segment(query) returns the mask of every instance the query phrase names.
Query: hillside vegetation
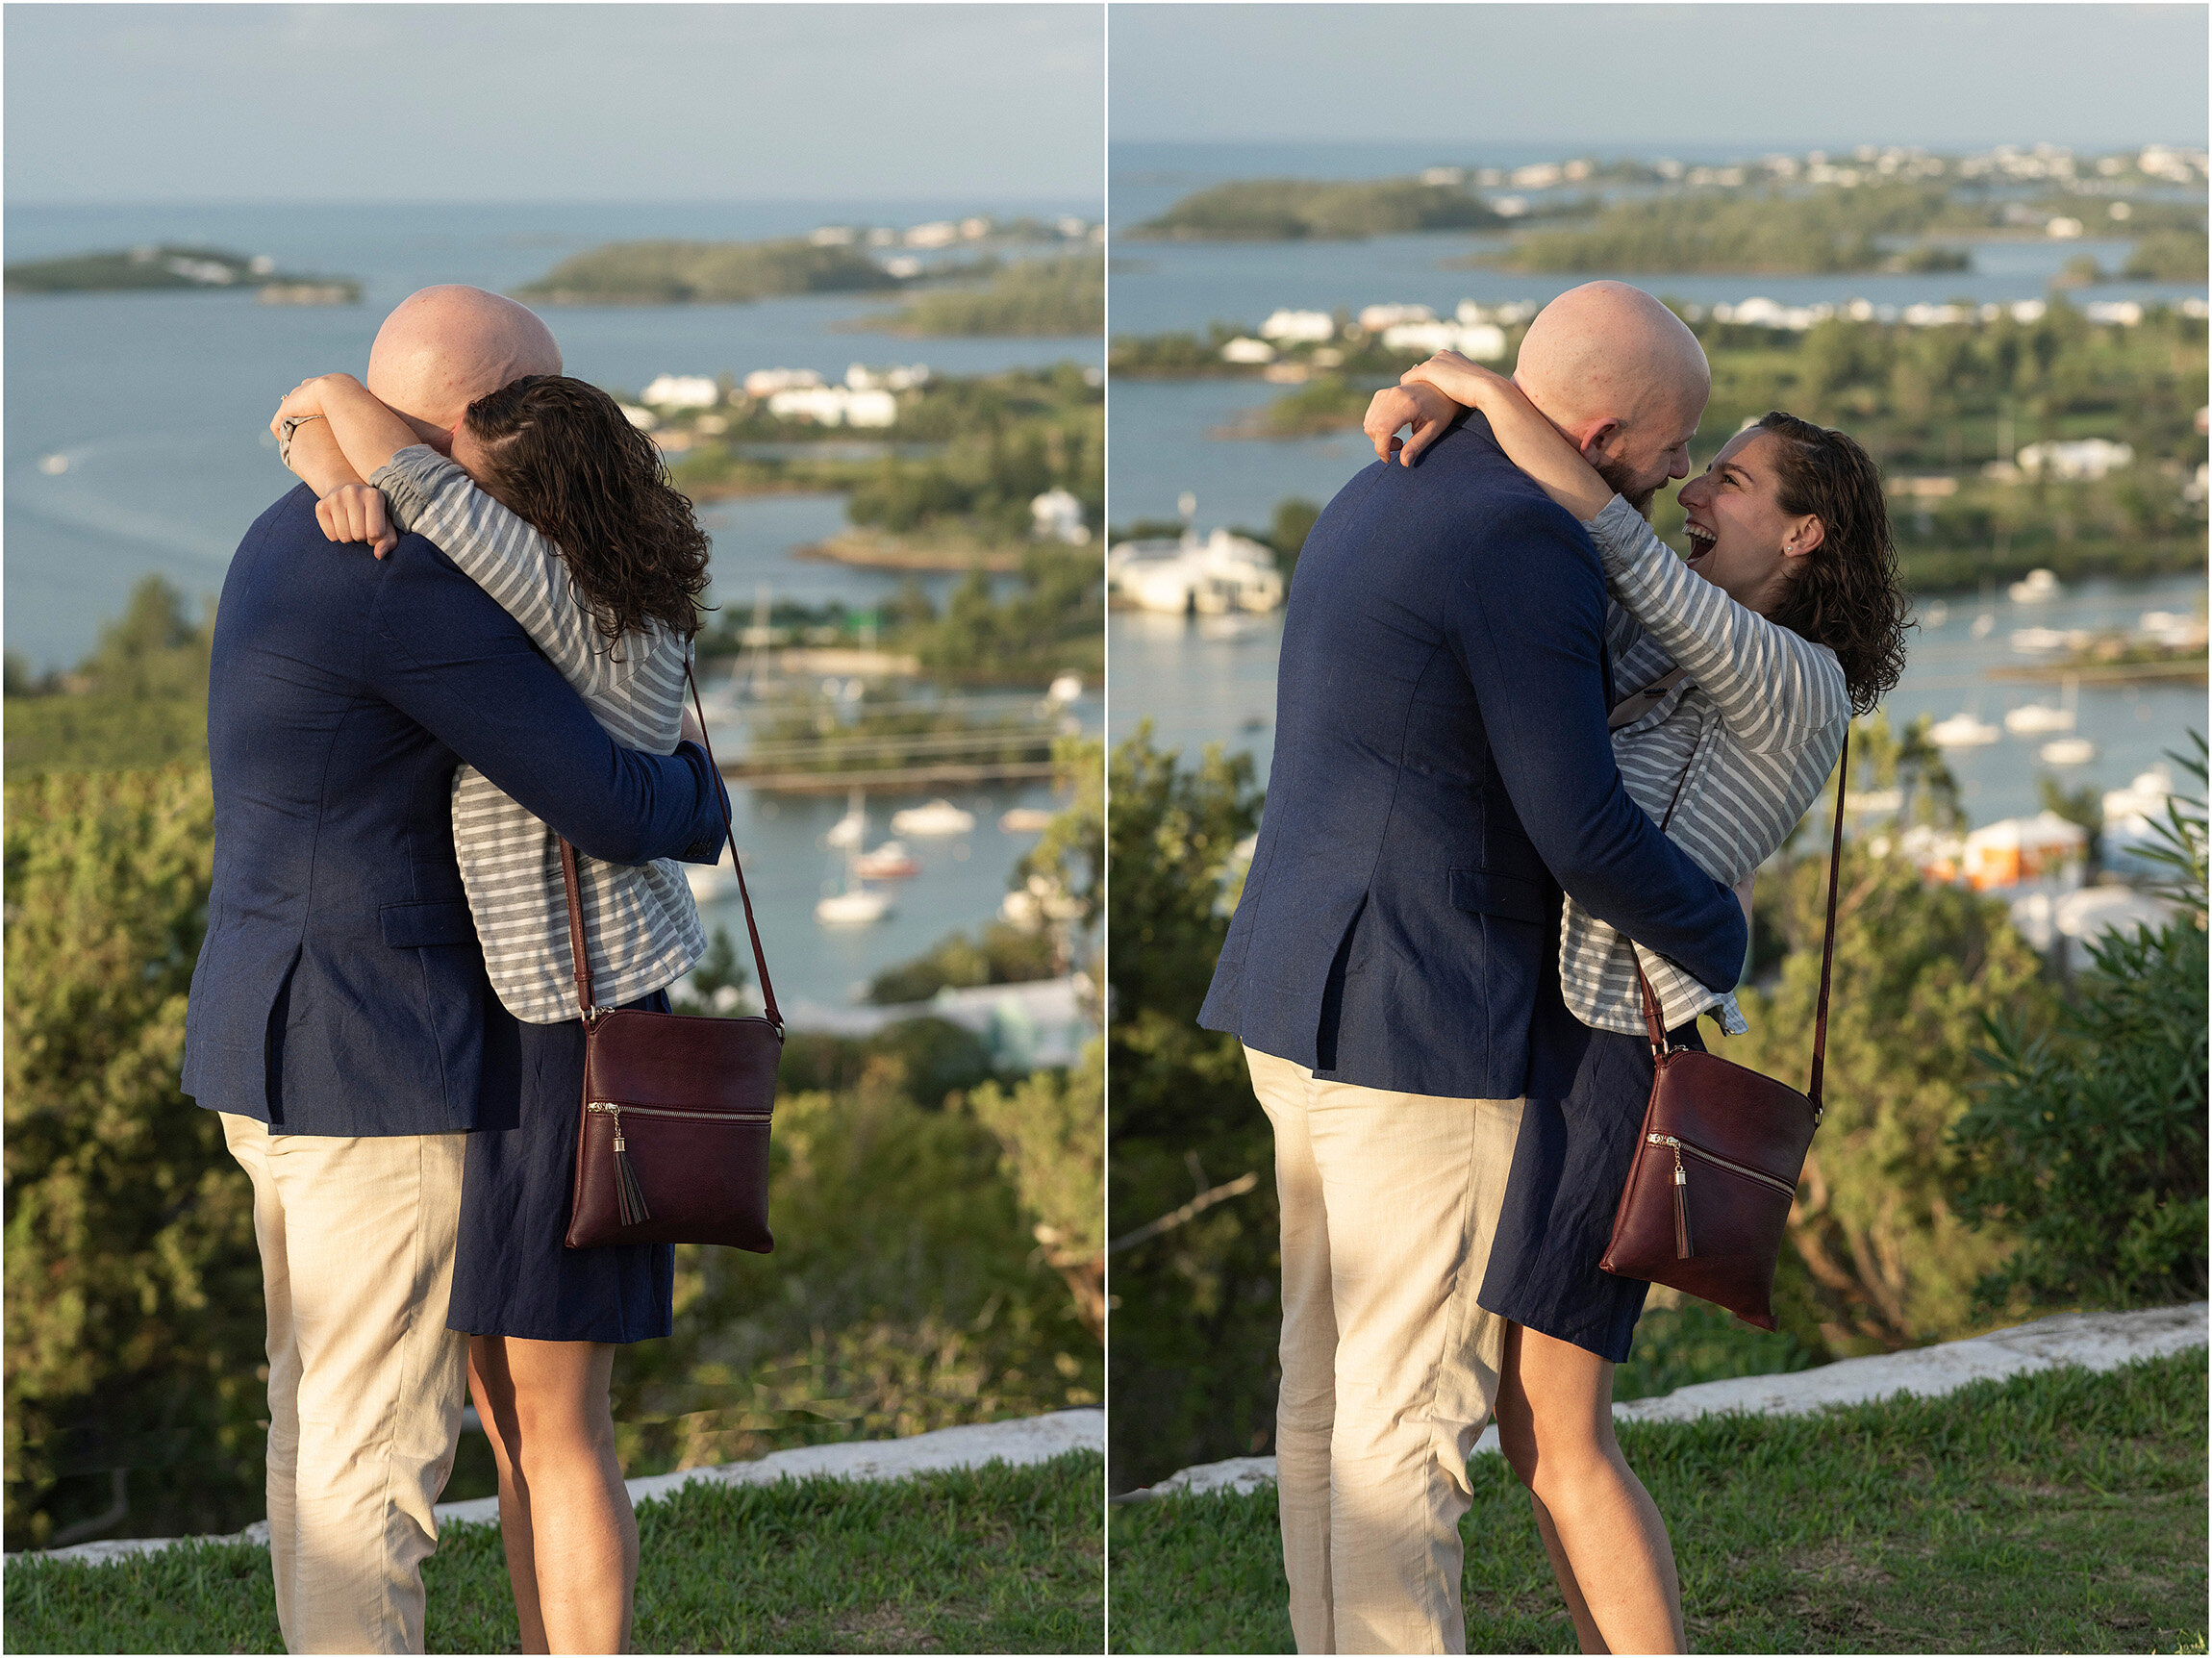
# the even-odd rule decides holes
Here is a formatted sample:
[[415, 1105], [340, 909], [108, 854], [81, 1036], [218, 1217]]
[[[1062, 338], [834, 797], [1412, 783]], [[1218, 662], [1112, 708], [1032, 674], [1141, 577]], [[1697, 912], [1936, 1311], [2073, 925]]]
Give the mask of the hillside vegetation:
[[848, 246], [818, 246], [802, 239], [751, 242], [648, 240], [608, 243], [564, 261], [543, 277], [514, 290], [516, 298], [548, 304], [662, 304], [747, 302], [779, 295], [892, 289], [900, 283], [864, 251]]
[[1491, 229], [1507, 222], [1477, 197], [1456, 185], [1426, 185], [1413, 179], [1334, 182], [1277, 179], [1235, 182], [1213, 187], [1180, 200], [1165, 214], [1129, 233], [1132, 239], [1287, 240], [1305, 239], [1352, 239], [1407, 232]]

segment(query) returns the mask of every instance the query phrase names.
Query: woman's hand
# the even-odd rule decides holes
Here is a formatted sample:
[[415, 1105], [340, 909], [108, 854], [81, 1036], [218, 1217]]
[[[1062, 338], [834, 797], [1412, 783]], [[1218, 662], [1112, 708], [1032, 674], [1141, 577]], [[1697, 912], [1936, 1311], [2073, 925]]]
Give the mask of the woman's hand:
[[398, 536], [391, 526], [383, 492], [365, 484], [349, 484], [339, 487], [321, 499], [316, 508], [316, 519], [329, 540], [341, 543], [364, 542], [370, 544], [375, 557], [381, 560], [396, 545]]
[[1500, 389], [1513, 387], [1510, 378], [1484, 367], [1455, 351], [1441, 351], [1401, 376], [1401, 385], [1427, 384], [1457, 404], [1488, 412], [1488, 399]]
[[[1460, 407], [1431, 385], [1420, 382], [1383, 389], [1373, 396], [1362, 429], [1373, 443], [1378, 460], [1387, 462], [1396, 457], [1408, 467], [1461, 412]], [[1395, 435], [1409, 424], [1413, 430], [1402, 445]]]

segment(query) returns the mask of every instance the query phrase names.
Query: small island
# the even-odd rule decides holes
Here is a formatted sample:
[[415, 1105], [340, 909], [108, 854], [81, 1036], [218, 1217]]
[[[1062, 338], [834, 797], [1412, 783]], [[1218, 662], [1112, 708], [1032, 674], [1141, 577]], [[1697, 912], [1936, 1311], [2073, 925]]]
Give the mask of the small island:
[[5, 289], [8, 294], [162, 291], [254, 290], [264, 303], [329, 305], [358, 303], [362, 285], [354, 279], [281, 272], [267, 256], [247, 256], [222, 249], [143, 244], [134, 248], [14, 264], [5, 267]]
[[514, 297], [534, 303], [556, 305], [628, 305], [749, 302], [770, 297], [813, 293], [881, 291], [900, 288], [901, 280], [860, 247], [790, 239], [756, 242], [717, 242], [666, 239], [608, 243], [565, 260], [540, 279], [514, 290]]
[[1128, 232], [1126, 239], [1284, 240], [1350, 239], [1417, 232], [1496, 230], [1509, 220], [1460, 184], [1427, 183], [1412, 177], [1361, 182], [1315, 181], [1278, 179], [1231, 182], [1201, 190], [1175, 203], [1166, 214]]
[[1093, 253], [1014, 262], [998, 268], [988, 285], [978, 289], [945, 289], [923, 293], [902, 311], [855, 325], [907, 336], [1012, 338], [1098, 335], [1105, 326], [1105, 275], [1102, 256]]

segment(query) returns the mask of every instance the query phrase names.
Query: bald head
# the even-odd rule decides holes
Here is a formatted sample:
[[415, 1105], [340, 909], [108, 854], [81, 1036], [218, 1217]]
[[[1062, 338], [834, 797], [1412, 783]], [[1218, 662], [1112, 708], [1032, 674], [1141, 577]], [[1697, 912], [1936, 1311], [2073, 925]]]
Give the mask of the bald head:
[[550, 331], [534, 313], [513, 300], [471, 286], [448, 285], [425, 289], [406, 298], [385, 320], [372, 346], [365, 384], [370, 391], [418, 427], [443, 432], [459, 422], [469, 403], [526, 375], [561, 373], [564, 360]]
[[1627, 284], [1601, 280], [1571, 289], [1547, 305], [1531, 323], [1521, 347], [1513, 379], [1530, 400], [1584, 452], [1621, 493], [1641, 505], [1667, 477], [1684, 475], [1688, 446], [1710, 394], [1710, 370], [1697, 339], [1682, 321], [1651, 295]]

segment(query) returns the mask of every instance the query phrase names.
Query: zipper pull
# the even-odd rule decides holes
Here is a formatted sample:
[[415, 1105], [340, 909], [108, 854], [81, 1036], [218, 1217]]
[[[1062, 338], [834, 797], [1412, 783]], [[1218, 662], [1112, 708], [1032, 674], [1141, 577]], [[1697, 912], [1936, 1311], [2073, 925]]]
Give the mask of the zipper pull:
[[1691, 1238], [1686, 1197], [1686, 1171], [1682, 1159], [1679, 1143], [1675, 1144], [1674, 1185], [1675, 1229], [1678, 1260], [1692, 1259], [1694, 1251]]

